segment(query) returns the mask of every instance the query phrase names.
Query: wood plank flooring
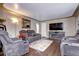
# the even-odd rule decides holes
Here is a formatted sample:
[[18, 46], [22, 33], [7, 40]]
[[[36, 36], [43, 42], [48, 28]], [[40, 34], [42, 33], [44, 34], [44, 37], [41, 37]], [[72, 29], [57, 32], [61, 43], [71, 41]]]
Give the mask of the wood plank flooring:
[[60, 56], [60, 44], [57, 40], [53, 40], [55, 41], [43, 52], [38, 51], [31, 48], [28, 50], [30, 50], [28, 54], [25, 55], [30, 56]]

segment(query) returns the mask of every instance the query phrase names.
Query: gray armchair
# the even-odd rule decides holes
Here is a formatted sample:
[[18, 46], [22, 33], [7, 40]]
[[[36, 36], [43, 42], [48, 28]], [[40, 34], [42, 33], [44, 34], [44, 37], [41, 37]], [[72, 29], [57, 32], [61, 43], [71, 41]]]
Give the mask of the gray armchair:
[[22, 40], [20, 40], [16, 38], [16, 40], [11, 40], [13, 39], [9, 38], [8, 33], [5, 31], [0, 30], [0, 41], [2, 42], [3, 46], [3, 51], [4, 55], [9, 56], [18, 56], [23, 55], [29, 52], [29, 47], [28, 43], [27, 43]]
[[63, 56], [79, 56], [79, 30], [77, 30], [77, 34], [76, 35], [71, 37], [71, 36], [66, 37], [62, 39], [60, 46], [61, 54]]

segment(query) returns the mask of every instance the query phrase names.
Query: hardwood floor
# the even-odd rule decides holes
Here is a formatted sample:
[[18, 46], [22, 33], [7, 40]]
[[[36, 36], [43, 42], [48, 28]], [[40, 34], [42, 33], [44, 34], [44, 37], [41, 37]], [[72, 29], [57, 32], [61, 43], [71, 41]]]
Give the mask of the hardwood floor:
[[25, 55], [30, 56], [60, 56], [60, 44], [57, 40], [53, 40], [55, 41], [43, 52], [38, 51], [31, 48], [29, 49], [29, 53]]
[[[54, 40], [52, 44], [43, 52], [41, 52], [31, 48], [29, 49], [29, 53], [28, 53], [22, 56], [60, 56], [60, 43], [56, 40]], [[3, 56], [3, 53], [1, 51], [0, 55]]]

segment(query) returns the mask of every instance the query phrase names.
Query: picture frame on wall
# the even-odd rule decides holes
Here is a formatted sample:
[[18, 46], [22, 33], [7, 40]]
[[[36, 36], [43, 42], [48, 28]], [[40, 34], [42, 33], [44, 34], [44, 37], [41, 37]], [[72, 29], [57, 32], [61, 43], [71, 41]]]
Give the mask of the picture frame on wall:
[[31, 27], [31, 21], [27, 19], [24, 19], [23, 17], [22, 22], [22, 28], [25, 28], [26, 29]]

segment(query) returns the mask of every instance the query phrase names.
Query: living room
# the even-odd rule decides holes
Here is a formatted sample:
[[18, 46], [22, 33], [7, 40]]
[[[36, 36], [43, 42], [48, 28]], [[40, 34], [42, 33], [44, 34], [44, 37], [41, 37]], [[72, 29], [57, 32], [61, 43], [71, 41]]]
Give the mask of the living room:
[[[38, 4], [32, 3], [27, 4], [29, 3], [1, 3], [0, 6], [0, 24], [3, 24], [1, 25], [0, 26], [1, 30], [3, 25], [7, 26], [5, 31], [9, 33], [8, 34], [9, 37], [8, 39], [5, 39], [2, 38], [2, 36], [1, 36], [0, 37], [1, 37], [3, 40], [0, 40], [2, 41], [1, 45], [2, 45], [1, 47], [2, 51], [1, 49], [1, 55], [9, 56], [13, 55], [17, 56], [17, 55], [34, 56], [62, 56], [60, 55], [66, 56], [64, 55], [69, 56], [73, 55], [74, 56], [78, 56], [79, 54], [78, 50], [79, 48], [77, 47], [78, 43], [72, 43], [74, 44], [70, 43], [71, 38], [72, 40], [75, 39], [79, 39], [74, 37], [79, 37], [78, 36], [78, 35], [76, 36], [77, 32], [79, 28], [79, 4], [77, 3], [70, 3], [72, 4], [68, 3], [67, 4], [61, 3], [62, 4], [54, 3], [56, 4], [50, 3], [51, 4], [47, 3], [36, 3]], [[8, 48], [12, 46], [6, 46], [7, 42], [5, 45], [3, 42], [4, 42], [3, 39], [4, 40], [9, 40], [10, 39], [9, 38], [16, 38], [14, 39], [15, 41], [15, 39], [24, 41], [24, 47], [25, 45], [24, 49], [22, 47], [18, 47], [16, 42], [16, 46], [14, 43], [14, 45], [12, 48]], [[70, 35], [70, 38], [68, 38], [69, 42], [64, 42], [65, 37], [69, 37]], [[66, 43], [69, 43], [67, 47], [63, 47], [68, 44]], [[17, 49], [15, 50], [17, 51], [13, 52], [15, 48]], [[67, 48], [69, 48], [65, 51], [63, 50]], [[21, 52], [20, 52], [20, 48], [24, 50], [21, 50]], [[75, 48], [71, 46], [76, 46]], [[71, 52], [69, 54], [69, 51], [73, 51]], [[1, 33], [1, 35], [2, 35], [4, 34]], [[73, 50], [69, 49], [72, 48]], [[1, 32], [3, 31], [2, 29]], [[76, 52], [78, 53], [73, 53]], [[36, 37], [33, 37], [34, 36]], [[72, 38], [73, 37], [75, 38]], [[30, 42], [27, 42], [28, 41]], [[25, 46], [26, 45], [28, 46]], [[2, 48], [3, 47], [5, 48]]]

